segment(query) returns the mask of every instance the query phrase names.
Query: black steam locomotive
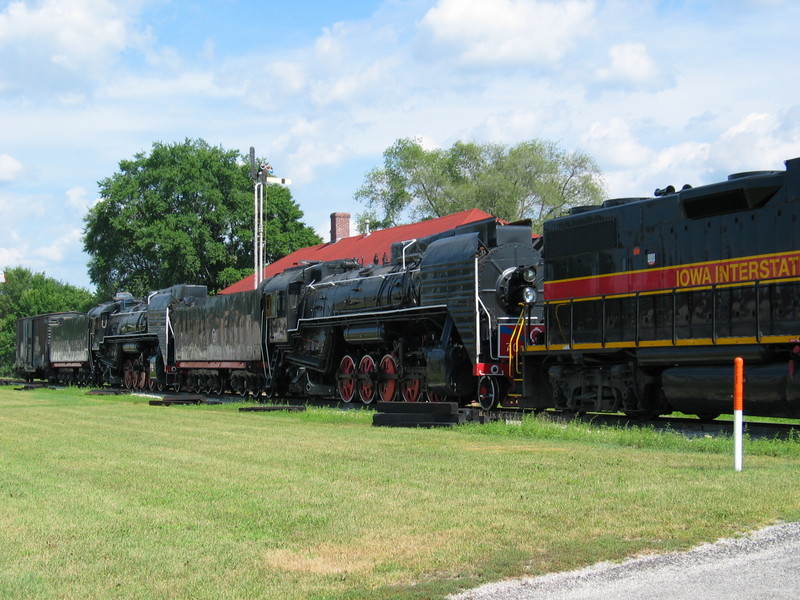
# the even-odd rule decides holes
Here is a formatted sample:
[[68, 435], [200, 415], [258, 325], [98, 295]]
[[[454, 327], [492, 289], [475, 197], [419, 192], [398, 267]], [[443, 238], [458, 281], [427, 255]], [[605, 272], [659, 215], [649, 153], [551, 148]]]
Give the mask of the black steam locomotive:
[[[204, 286], [181, 285], [153, 293], [145, 301], [121, 296], [90, 311], [80, 339], [89, 350], [83, 360], [57, 368], [54, 360], [48, 377], [59, 380], [104, 383], [142, 389], [165, 388], [252, 394], [338, 397], [342, 402], [407, 401], [450, 399], [466, 404], [477, 398], [484, 407], [495, 406], [513, 385], [508, 359], [508, 340], [519, 325], [523, 306], [534, 306], [541, 283], [539, 248], [532, 242], [530, 224], [498, 225], [493, 218], [422, 239], [394, 244], [390, 262], [363, 266], [351, 259], [297, 266], [264, 281], [257, 291], [208, 297]], [[23, 353], [31, 340], [23, 335], [18, 338], [18, 368], [29, 373]]]
[[498, 225], [491, 219], [421, 240], [395, 243], [388, 263], [366, 265], [344, 260], [298, 266], [264, 281], [257, 291], [208, 297], [203, 286], [175, 286], [142, 300], [121, 297], [84, 315], [40, 315], [56, 348], [75, 350], [26, 362], [34, 342], [33, 325], [19, 327], [18, 366], [29, 375], [142, 388], [162, 387], [273, 396], [335, 397], [344, 402], [450, 400], [465, 404], [475, 401], [488, 410], [500, 403], [530, 409], [553, 408], [567, 412], [620, 411], [638, 418], [679, 411], [710, 418], [729, 411], [733, 358], [745, 358], [747, 413], [800, 418], [800, 311], [797, 307], [800, 277], [800, 158], [786, 162], [787, 170], [732, 175], [727, 181], [701, 187], [658, 190], [653, 198], [623, 198], [577, 209], [545, 224], [542, 238], [532, 238], [529, 224]]

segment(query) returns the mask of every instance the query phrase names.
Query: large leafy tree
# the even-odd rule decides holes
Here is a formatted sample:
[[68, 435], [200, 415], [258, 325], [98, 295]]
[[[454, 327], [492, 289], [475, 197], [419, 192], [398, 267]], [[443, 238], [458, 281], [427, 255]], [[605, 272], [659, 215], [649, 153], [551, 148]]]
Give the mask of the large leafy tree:
[[402, 138], [384, 152], [384, 166], [370, 171], [354, 196], [368, 208], [358, 218], [360, 229], [368, 223], [372, 227], [388, 227], [409, 221], [435, 217], [470, 208], [479, 208], [497, 217], [510, 221], [531, 219], [536, 229], [543, 221], [574, 205], [596, 203], [602, 199], [604, 191], [600, 169], [589, 155], [579, 152], [566, 152], [550, 141], [530, 140], [510, 147], [491, 143], [457, 142], [448, 149], [424, 149], [418, 139]]
[[0, 283], [0, 372], [9, 373], [15, 359], [16, 322], [19, 318], [52, 312], [74, 311], [85, 312], [95, 304], [95, 297], [87, 290], [63, 283], [48, 277], [43, 273], [34, 273], [23, 267], [5, 269], [5, 283]]
[[[84, 249], [90, 255], [89, 276], [103, 295], [110, 295], [123, 289], [137, 295], [179, 283], [202, 284], [216, 292], [253, 272], [253, 185], [246, 162], [239, 152], [210, 146], [204, 140], [189, 140], [172, 144], [155, 143], [149, 153], [137, 153], [132, 160], [120, 160], [118, 172], [98, 183], [102, 200], [85, 216]], [[289, 190], [271, 185], [268, 190], [266, 260], [275, 260], [298, 248], [322, 242], [313, 230], [301, 222], [303, 213], [293, 201]]]

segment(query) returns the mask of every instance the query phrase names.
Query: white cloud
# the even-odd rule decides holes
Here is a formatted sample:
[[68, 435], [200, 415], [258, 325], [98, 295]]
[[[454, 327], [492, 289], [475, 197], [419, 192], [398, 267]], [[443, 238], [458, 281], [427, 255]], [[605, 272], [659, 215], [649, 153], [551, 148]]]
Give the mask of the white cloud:
[[686, 183], [694, 184], [708, 182], [703, 180], [710, 170], [709, 161], [713, 153], [713, 145], [707, 142], [686, 141], [673, 144], [659, 145], [657, 140], [648, 139], [633, 130], [630, 121], [615, 117], [605, 123], [595, 122], [581, 139], [581, 143], [605, 168], [605, 176], [611, 196], [646, 196], [651, 194], [656, 187], [665, 187], [671, 184], [679, 187]]
[[23, 172], [23, 164], [14, 157], [7, 154], [0, 154], [0, 181], [12, 181], [18, 178], [18, 176]]
[[67, 200], [67, 205], [79, 211], [82, 216], [90, 208], [100, 200], [98, 199], [89, 200], [87, 189], [81, 186], [76, 186], [68, 189], [65, 193]]
[[343, 103], [356, 99], [372, 92], [377, 89], [384, 88], [395, 63], [391, 60], [383, 61], [379, 60], [357, 71], [352, 71], [341, 74], [336, 73], [330, 78], [326, 77], [316, 80], [312, 86], [312, 96], [315, 103], [323, 107], [336, 102]]
[[32, 256], [46, 262], [59, 262], [63, 261], [68, 257], [73, 257], [79, 254], [82, 249], [82, 231], [78, 228], [73, 228], [68, 230], [48, 245], [34, 249], [31, 253]]
[[791, 122], [791, 116], [768, 113], [750, 113], [724, 131], [721, 135], [715, 151], [715, 163], [725, 165], [732, 171], [774, 168], [780, 168], [784, 160], [800, 156], [800, 125]]
[[117, 99], [150, 99], [176, 96], [191, 97], [200, 96], [208, 98], [233, 98], [242, 97], [246, 91], [239, 85], [228, 87], [218, 84], [213, 73], [206, 72], [187, 72], [175, 76], [137, 77], [125, 77], [117, 80], [98, 91], [97, 96], [102, 98]]
[[3, 236], [6, 246], [0, 246], [0, 269], [16, 266], [22, 264], [27, 255], [27, 245], [22, 239], [18, 232], [13, 229], [3, 231]]
[[456, 53], [462, 63], [483, 65], [500, 64], [537, 64], [558, 62], [575, 44], [577, 39], [590, 32], [595, 8], [595, 2], [584, 0], [569, 0], [561, 2], [550, 2], [542, 0], [496, 0], [489, 2], [478, 0], [440, 0], [422, 19], [421, 26], [435, 45], [448, 48]]
[[661, 70], [650, 56], [646, 47], [643, 43], [626, 43], [612, 46], [609, 50], [610, 65], [597, 70], [596, 76], [598, 81], [625, 85], [629, 85], [635, 88], [656, 89], [663, 86], [663, 78]]
[[637, 167], [652, 160], [652, 152], [637, 140], [631, 131], [630, 122], [620, 117], [615, 117], [606, 123], [596, 122], [591, 125], [588, 132], [581, 138], [581, 142], [601, 163], [616, 167], [633, 168]]
[[121, 52], [137, 41], [138, 37], [129, 23], [134, 3], [122, 3], [105, 0], [45, 0], [35, 5], [28, 2], [10, 2], [0, 16], [0, 48], [5, 52], [4, 65], [0, 73], [5, 72], [7, 83], [32, 85], [36, 81], [61, 72], [61, 83], [68, 81], [67, 76], [74, 78], [96, 77], [108, 70]]

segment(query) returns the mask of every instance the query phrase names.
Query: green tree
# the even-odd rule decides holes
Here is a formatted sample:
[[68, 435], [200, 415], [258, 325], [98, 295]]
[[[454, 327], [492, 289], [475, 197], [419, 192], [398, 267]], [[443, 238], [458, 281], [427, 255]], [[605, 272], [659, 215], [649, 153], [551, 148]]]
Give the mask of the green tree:
[[22, 267], [4, 269], [6, 282], [0, 284], [0, 372], [9, 373], [15, 359], [16, 322], [22, 317], [53, 312], [72, 311], [85, 312], [96, 304], [94, 296], [87, 290], [63, 283], [48, 277], [43, 273], [34, 273]]
[[478, 208], [507, 221], [530, 219], [538, 230], [542, 222], [575, 205], [596, 203], [603, 199], [604, 188], [599, 167], [589, 155], [579, 152], [566, 152], [550, 141], [530, 140], [510, 147], [491, 143], [457, 142], [449, 149], [425, 150], [418, 139], [399, 139], [383, 153], [383, 167], [370, 170], [354, 197], [366, 205], [367, 210], [358, 216], [359, 229], [363, 230], [367, 222], [372, 227], [389, 227], [405, 222], [440, 216], [465, 209]]
[[[90, 255], [89, 276], [101, 295], [108, 297], [122, 290], [138, 295], [179, 283], [203, 284], [215, 292], [253, 273], [253, 185], [246, 162], [238, 151], [209, 146], [205, 141], [188, 139], [181, 143], [154, 143], [150, 153], [137, 153], [133, 159], [120, 161], [118, 172], [98, 183], [102, 200], [85, 216], [84, 249]], [[322, 242], [313, 230], [301, 222], [303, 213], [293, 201], [289, 190], [275, 186], [269, 186], [268, 201], [266, 254], [272, 261], [296, 249]]]

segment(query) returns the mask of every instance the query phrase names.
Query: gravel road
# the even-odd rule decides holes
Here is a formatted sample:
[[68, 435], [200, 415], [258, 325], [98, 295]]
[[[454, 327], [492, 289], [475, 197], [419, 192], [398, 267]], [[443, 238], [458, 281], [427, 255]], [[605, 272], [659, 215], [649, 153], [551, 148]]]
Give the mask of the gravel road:
[[489, 584], [448, 598], [452, 600], [531, 600], [536, 599], [559, 600], [607, 599], [622, 600], [642, 599], [655, 600], [725, 600], [734, 598], [738, 600], [800, 600], [800, 523], [785, 523], [766, 528], [739, 538], [725, 539], [684, 552], [630, 559], [622, 563], [600, 563], [581, 570]]

